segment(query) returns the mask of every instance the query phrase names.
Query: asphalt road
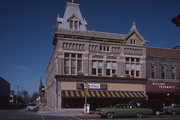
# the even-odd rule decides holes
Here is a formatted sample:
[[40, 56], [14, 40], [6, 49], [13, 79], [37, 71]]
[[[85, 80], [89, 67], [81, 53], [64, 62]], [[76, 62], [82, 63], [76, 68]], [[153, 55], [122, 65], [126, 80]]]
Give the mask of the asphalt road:
[[72, 120], [67, 117], [60, 116], [56, 117], [58, 116], [44, 116], [40, 114], [38, 114], [35, 112], [29, 112], [25, 110], [27, 109], [15, 109], [11, 110], [0, 110], [0, 120]]
[[[108, 119], [97, 117], [99, 116], [54, 116], [38, 114], [35, 112], [28, 112], [24, 109], [19, 109], [15, 110], [0, 110], [0, 120], [106, 120]], [[180, 115], [173, 116], [171, 115], [162, 115], [160, 116], [149, 116], [145, 118], [137, 119], [139, 118], [115, 118], [112, 120], [180, 120]]]

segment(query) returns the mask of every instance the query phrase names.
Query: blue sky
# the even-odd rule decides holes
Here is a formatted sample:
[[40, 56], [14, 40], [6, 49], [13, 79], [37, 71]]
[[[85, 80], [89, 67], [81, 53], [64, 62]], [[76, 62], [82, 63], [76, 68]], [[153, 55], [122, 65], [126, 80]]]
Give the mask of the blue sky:
[[[63, 17], [66, 4], [66, 0], [0, 0], [0, 75], [11, 83], [11, 89], [17, 91], [17, 86], [19, 86], [25, 90], [28, 90], [31, 95], [34, 91], [38, 91], [38, 87], [40, 82], [40, 78], [42, 75], [43, 82], [45, 85], [45, 74], [48, 63], [54, 47], [53, 48], [52, 42], [53, 34], [56, 30], [55, 23], [56, 25], [56, 19], [58, 12], [61, 17]], [[171, 23], [171, 19], [179, 14], [180, 14], [180, 0], [79, 0], [81, 10], [83, 17], [85, 17], [88, 24], [88, 30], [98, 31], [114, 33], [127, 34], [130, 30], [133, 21], [135, 20], [138, 29], [141, 34], [145, 40], [149, 41], [148, 46], [154, 47], [167, 48], [171, 48], [177, 45], [180, 45], [180, 28]]]

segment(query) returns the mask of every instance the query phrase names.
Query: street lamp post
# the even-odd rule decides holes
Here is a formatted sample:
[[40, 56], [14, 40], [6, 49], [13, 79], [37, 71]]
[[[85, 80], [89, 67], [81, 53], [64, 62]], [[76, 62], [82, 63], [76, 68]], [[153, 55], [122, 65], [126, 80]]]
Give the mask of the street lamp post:
[[88, 83], [87, 82], [89, 81], [85, 80], [84, 81], [84, 114], [87, 114], [87, 97], [88, 87]]

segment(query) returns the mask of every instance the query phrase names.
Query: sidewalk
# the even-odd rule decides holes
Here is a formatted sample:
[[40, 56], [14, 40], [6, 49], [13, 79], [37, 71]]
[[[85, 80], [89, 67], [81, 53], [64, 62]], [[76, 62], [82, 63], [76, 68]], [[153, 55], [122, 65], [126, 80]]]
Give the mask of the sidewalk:
[[82, 110], [78, 109], [80, 110], [75, 110], [71, 109], [58, 111], [59, 110], [56, 111], [46, 106], [43, 112], [41, 107], [40, 110], [39, 108], [38, 114], [40, 114], [44, 116], [74, 116], [75, 117], [79, 116], [83, 116], [86, 117], [84, 116], [91, 117], [95, 117], [100, 115], [96, 114], [84, 114]]

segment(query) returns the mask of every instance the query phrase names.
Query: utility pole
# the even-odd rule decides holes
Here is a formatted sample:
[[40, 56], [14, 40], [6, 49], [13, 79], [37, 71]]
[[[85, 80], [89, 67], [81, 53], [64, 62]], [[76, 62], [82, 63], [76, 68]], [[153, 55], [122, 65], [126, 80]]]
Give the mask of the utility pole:
[[87, 80], [84, 80], [84, 99], [85, 97], [84, 102], [84, 114], [87, 114], [87, 99], [88, 85]]
[[42, 100], [41, 98], [42, 102], [41, 100], [42, 107], [42, 111], [44, 111], [44, 99], [45, 89], [43, 85], [41, 88], [42, 92], [41, 94]]

